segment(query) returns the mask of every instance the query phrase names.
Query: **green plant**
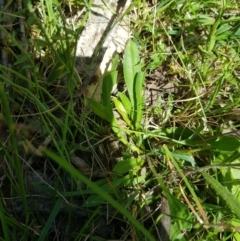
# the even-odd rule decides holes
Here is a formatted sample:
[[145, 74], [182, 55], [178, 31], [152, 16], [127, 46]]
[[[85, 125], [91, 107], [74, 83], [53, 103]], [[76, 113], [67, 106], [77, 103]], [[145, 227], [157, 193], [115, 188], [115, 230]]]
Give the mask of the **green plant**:
[[[1, 120], [5, 125], [2, 130], [7, 133], [7, 137], [0, 136], [0, 151], [4, 161], [0, 168], [4, 170], [5, 177], [1, 183], [0, 217], [1, 221], [1, 240], [16, 240], [20, 234], [23, 240], [53, 240], [51, 232], [59, 219], [67, 227], [71, 227], [72, 218], [83, 211], [86, 219], [69, 239], [80, 240], [100, 240], [95, 228], [102, 217], [122, 223], [120, 240], [161, 240], [159, 225], [164, 217], [171, 216], [169, 240], [239, 240], [240, 215], [239, 210], [239, 116], [239, 37], [240, 33], [239, 2], [235, 0], [207, 1], [185, 0], [144, 1], [134, 0], [124, 16], [129, 15], [133, 40], [128, 41], [122, 62], [117, 55], [112, 61], [112, 70], [103, 75], [102, 99], [100, 103], [88, 99], [91, 114], [76, 95], [82, 82], [74, 69], [74, 47], [91, 11], [91, 6], [99, 6], [92, 1], [62, 1], [26, 0], [21, 7], [21, 1], [8, 1], [0, 13], [1, 52], [5, 49], [11, 60], [10, 65], [0, 64], [0, 94]], [[79, 154], [90, 167], [92, 176], [84, 176], [74, 168], [70, 158]], [[122, 153], [115, 153], [108, 142], [109, 128], [113, 131], [110, 136], [123, 143], [121, 147]], [[150, 107], [144, 99], [144, 90], [154, 88], [157, 97]], [[120, 76], [118, 67], [123, 67], [124, 87], [115, 94], [111, 94]], [[168, 203], [170, 212], [166, 215], [159, 211], [163, 195]], [[26, 169], [46, 183], [28, 182]], [[34, 187], [39, 193], [34, 205], [29, 196], [34, 196], [30, 189]], [[32, 136], [27, 133], [29, 127], [38, 130]], [[41, 172], [52, 177], [54, 182], [45, 179]], [[111, 205], [115, 208], [113, 217], [108, 211]], [[46, 203], [39, 201], [42, 196], [49, 205], [40, 210]], [[95, 169], [106, 176], [95, 176]], [[93, 54], [98, 57], [101, 46]], [[110, 4], [103, 0], [106, 7]]]
[[[115, 106], [116, 110], [126, 124], [126, 126], [120, 124], [114, 114], [114, 110], [113, 105], [111, 101], [111, 92], [117, 80], [117, 71], [115, 70], [117, 66], [116, 64], [118, 59], [117, 56], [113, 63], [112, 70], [103, 76], [102, 97], [102, 103], [99, 103], [91, 99], [88, 99], [89, 106], [94, 113], [105, 120], [109, 122], [114, 132], [121, 141], [128, 147], [134, 151], [141, 152], [141, 148], [145, 148], [142, 144], [143, 138], [143, 134], [141, 133], [143, 130], [143, 122], [142, 124], [144, 109], [144, 99], [143, 94], [145, 73], [141, 71], [141, 64], [139, 54], [136, 43], [130, 39], [125, 50], [123, 60], [122, 62], [123, 66], [124, 78], [126, 85], [127, 94], [120, 92], [118, 93], [119, 99], [115, 97], [113, 98], [113, 102]], [[127, 138], [128, 137], [132, 138], [133, 142], [130, 144]]]
[[[92, 182], [82, 174], [75, 169], [63, 158], [47, 150], [44, 150], [44, 151], [48, 157], [49, 157], [54, 161], [60, 166], [62, 167], [70, 173], [71, 173], [72, 177], [76, 178], [80, 180], [86, 184], [94, 193], [95, 194], [97, 194], [97, 199], [101, 198], [102, 200], [106, 201], [114, 207], [126, 217], [134, 226], [148, 238], [148, 240], [154, 240], [154, 239], [148, 230], [147, 230], [128, 212], [126, 208], [124, 208], [107, 193], [103, 186], [102, 187], [97, 184], [99, 183], [94, 183]], [[121, 183], [121, 179], [116, 179], [116, 180], [119, 184]], [[95, 205], [100, 203], [98, 202], [96, 203], [91, 203], [88, 205]], [[49, 222], [53, 221], [51, 218], [51, 221], [49, 216], [49, 218]], [[114, 184], [112, 188], [115, 188]], [[58, 202], [61, 202], [60, 198]], [[58, 205], [56, 203], [56, 209]], [[93, 197], [95, 196], [91, 196], [89, 197]], [[85, 203], [88, 204], [88, 202]]]

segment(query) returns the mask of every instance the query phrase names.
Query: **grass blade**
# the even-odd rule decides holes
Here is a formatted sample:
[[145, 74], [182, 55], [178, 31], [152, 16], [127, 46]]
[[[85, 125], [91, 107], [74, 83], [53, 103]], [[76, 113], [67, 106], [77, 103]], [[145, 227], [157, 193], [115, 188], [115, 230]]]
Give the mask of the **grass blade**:
[[0, 216], [1, 224], [4, 236], [4, 240], [10, 240], [10, 238], [8, 230], [6, 217], [5, 215], [2, 201], [0, 199]]
[[226, 188], [222, 185], [206, 172], [202, 172], [202, 175], [205, 179], [212, 187], [221, 197], [227, 204], [233, 213], [240, 219], [240, 204], [238, 199]]
[[207, 216], [203, 208], [199, 199], [191, 185], [188, 180], [179, 166], [177, 162], [172, 155], [172, 154], [169, 150], [166, 145], [163, 145], [163, 149], [165, 150], [166, 157], [170, 160], [171, 160], [177, 171], [185, 183], [191, 194], [192, 195], [195, 202], [198, 208], [198, 209], [202, 216], [205, 222], [207, 222]]
[[137, 229], [150, 241], [154, 241], [155, 240], [148, 230], [140, 224], [141, 223], [137, 220], [125, 209], [116, 201], [109, 195], [100, 187], [86, 177], [74, 168], [63, 158], [48, 150], [44, 150], [44, 153], [61, 167], [65, 169], [67, 171], [74, 177], [80, 180], [84, 183], [97, 194], [102, 198], [105, 200], [115, 208], [129, 220], [136, 228]]
[[60, 198], [59, 198], [55, 204], [51, 213], [49, 217], [39, 238], [38, 241], [42, 241], [45, 240], [46, 237], [50, 228], [51, 228], [51, 226], [55, 219], [58, 213], [61, 208], [64, 201], [64, 199]]

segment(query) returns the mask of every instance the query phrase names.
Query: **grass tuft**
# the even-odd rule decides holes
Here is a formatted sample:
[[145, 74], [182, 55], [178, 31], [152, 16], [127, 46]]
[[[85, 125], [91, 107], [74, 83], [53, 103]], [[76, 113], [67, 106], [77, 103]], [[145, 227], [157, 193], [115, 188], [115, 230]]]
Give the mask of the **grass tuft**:
[[[208, 1], [145, 1], [133, 0], [121, 19], [128, 16], [132, 35], [123, 52], [115, 55], [112, 60], [111, 69], [100, 76], [97, 72], [91, 77], [90, 85], [96, 80], [102, 83], [100, 100], [86, 98], [89, 85], [84, 87], [84, 81], [93, 63], [101, 54], [101, 45], [96, 48], [93, 60], [76, 56], [77, 41], [83, 34], [91, 14], [91, 7], [100, 7], [100, 3], [95, 1], [50, 1], [37, 0], [1, 3], [0, 20], [0, 109], [0, 169], [1, 187], [0, 214], [1, 222], [0, 235], [3, 240], [192, 240], [239, 240], [240, 215], [239, 210], [239, 150], [240, 146], [239, 123], [239, 23], [239, 2], [234, 0]], [[105, 8], [113, 7], [103, 0]], [[75, 65], [81, 61], [81, 72]]]

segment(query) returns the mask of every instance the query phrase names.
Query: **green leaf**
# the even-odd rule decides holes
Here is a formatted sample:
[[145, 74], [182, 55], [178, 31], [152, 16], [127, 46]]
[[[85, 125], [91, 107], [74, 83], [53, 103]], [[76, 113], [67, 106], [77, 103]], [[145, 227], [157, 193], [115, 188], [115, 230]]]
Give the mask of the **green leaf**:
[[231, 162], [231, 166], [224, 166], [220, 168], [222, 175], [221, 183], [226, 187], [227, 187], [230, 192], [240, 201], [240, 192], [239, 188], [240, 180], [240, 172], [238, 168], [240, 161], [238, 160], [237, 160], [232, 163]]
[[240, 203], [238, 199], [226, 188], [222, 185], [206, 172], [202, 172], [202, 174], [205, 179], [212, 187], [216, 192], [227, 204], [231, 210], [236, 216], [236, 217], [240, 219]]
[[111, 121], [111, 120], [113, 117], [113, 107], [111, 101], [111, 93], [113, 89], [114, 85], [116, 85], [117, 80], [117, 76], [118, 72], [116, 71], [110, 71], [112, 72], [108, 72], [103, 78], [102, 92], [102, 96], [101, 97], [103, 106], [106, 107], [106, 113], [108, 121], [112, 122]]
[[108, 72], [105, 76], [104, 74], [103, 80], [102, 91], [102, 102], [103, 106], [104, 106], [108, 109], [109, 106], [111, 102], [111, 92], [113, 88], [117, 81], [117, 76], [118, 72], [116, 71], [110, 71], [112, 72]]
[[30, 40], [32, 41], [34, 45], [40, 47], [38, 48], [42, 47], [45, 48], [43, 47], [48, 47], [49, 46], [49, 42], [41, 39], [34, 39]]
[[[98, 184], [101, 189], [104, 190], [105, 193], [111, 194], [115, 194], [119, 193], [119, 188], [129, 180], [131, 178], [127, 175], [124, 176], [120, 178], [118, 177], [115, 179], [112, 175], [111, 183], [107, 182], [106, 181], [105, 179], [100, 181], [104, 181], [103, 183], [101, 182], [96, 182], [94, 183]], [[83, 207], [91, 207], [99, 205], [103, 203], [104, 201], [104, 199], [92, 192], [90, 196], [85, 200], [82, 206]]]
[[134, 111], [134, 124], [136, 128], [136, 130], [140, 129], [142, 118], [144, 105], [143, 90], [144, 85], [145, 73], [141, 71], [137, 73], [135, 78], [134, 81], [134, 97], [135, 99], [134, 104], [135, 102]]
[[117, 70], [118, 65], [119, 61], [119, 55], [117, 55], [119, 54], [115, 55], [111, 62], [111, 71]]
[[146, 237], [146, 240], [153, 241], [155, 240], [152, 235], [137, 219], [133, 218], [130, 212], [123, 208], [123, 207], [120, 203], [115, 200], [100, 187], [86, 177], [69, 164], [69, 162], [65, 159], [63, 157], [59, 156], [54, 153], [50, 151], [45, 149], [46, 150], [43, 150], [47, 157], [48, 157], [55, 162], [61, 167], [63, 168], [71, 174], [71, 176], [77, 180], [80, 180], [96, 193], [99, 197], [104, 199], [107, 202], [114, 208], [116, 209], [128, 219], [130, 223]]
[[126, 46], [123, 59], [123, 66], [124, 78], [127, 88], [130, 100], [132, 104], [133, 107], [134, 105], [134, 82], [135, 76], [137, 72], [141, 71], [140, 62], [139, 52], [137, 46], [134, 41], [130, 40], [129, 40]]
[[14, 62], [14, 64], [15, 66], [26, 62], [27, 63], [30, 57], [27, 55], [23, 55], [22, 57], [18, 57], [16, 62]]
[[45, 239], [48, 234], [53, 222], [54, 222], [55, 219], [61, 208], [63, 204], [64, 200], [63, 198], [58, 198], [58, 199], [55, 204], [49, 217], [46, 223], [38, 240], [39, 241], [40, 241], [47, 240]]
[[91, 99], [87, 99], [89, 108], [98, 116], [103, 119], [107, 121], [111, 121], [109, 116], [107, 115], [107, 111], [106, 107], [105, 107], [101, 104]]
[[142, 160], [137, 158], [130, 158], [132, 159], [120, 161], [117, 163], [113, 169], [113, 171], [119, 174], [124, 174], [128, 172], [132, 169], [140, 165], [142, 165]]
[[103, 203], [104, 201], [105, 200], [98, 195], [90, 195], [84, 202], [82, 206], [83, 207], [92, 207], [97, 206]]
[[172, 155], [174, 158], [183, 160], [188, 162], [191, 163], [192, 166], [196, 166], [196, 163], [194, 157], [190, 154], [192, 153], [187, 153], [187, 155], [185, 155], [181, 153], [172, 153]]
[[9, 227], [9, 223], [7, 221], [7, 215], [5, 213], [5, 205], [3, 201], [1, 199], [0, 201], [0, 217], [2, 229], [2, 235], [4, 238], [4, 240], [10, 240], [10, 236], [9, 231], [10, 233]]
[[61, 61], [58, 61], [53, 68], [48, 76], [47, 81], [48, 83], [52, 83], [53, 82], [57, 79], [59, 78], [59, 79], [66, 75], [68, 72], [68, 71]]
[[[199, 199], [199, 198], [195, 192], [195, 191], [188, 179], [183, 172], [178, 163], [174, 158], [172, 155], [172, 154], [166, 145], [164, 143], [163, 148], [165, 150], [165, 154], [168, 159], [171, 160], [171, 161], [179, 174], [186, 185], [192, 196], [198, 208], [198, 209], [204, 218], [205, 218], [206, 215], [202, 207], [201, 202]], [[166, 192], [167, 190], [162, 189]], [[167, 198], [167, 195], [166, 196]]]
[[236, 138], [232, 136], [222, 136], [216, 139], [206, 141], [215, 149], [219, 151], [225, 151], [232, 152], [236, 150], [240, 147], [240, 141]]
[[141, 152], [139, 148], [135, 145], [131, 143], [129, 143], [123, 130], [123, 129], [118, 126], [116, 118], [112, 118], [111, 123], [111, 125], [112, 129], [121, 142], [133, 151], [137, 151], [135, 152], [139, 153]]
[[[176, 240], [175, 234], [176, 236], [178, 233], [182, 233], [179, 226], [189, 227], [190, 225], [189, 221], [192, 217], [191, 218], [190, 210], [182, 203], [175, 197], [170, 193], [162, 178], [158, 173], [158, 172], [154, 166], [150, 159], [149, 162], [149, 166], [151, 170], [156, 178], [157, 182], [158, 182], [162, 189], [162, 191], [166, 198], [167, 199], [170, 211], [170, 213], [172, 216], [178, 218], [175, 220], [178, 220], [177, 225], [175, 228], [172, 223], [171, 227], [171, 240]], [[174, 228], [174, 232], [172, 232], [173, 230]], [[173, 235], [174, 237], [173, 239], [172, 237]]]
[[216, 33], [217, 37], [217, 40], [221, 39], [225, 39], [231, 35], [232, 34], [231, 31], [227, 31], [232, 29], [232, 26], [229, 24], [223, 24], [217, 29]]
[[166, 197], [168, 201], [169, 206], [171, 215], [173, 215], [173, 216], [186, 221], [191, 217], [190, 212], [187, 206], [186, 206], [181, 202], [166, 189], [165, 188], [164, 194]]
[[131, 111], [132, 107], [131, 103], [127, 96], [124, 94], [120, 92], [118, 94], [121, 101], [128, 115], [130, 116]]
[[222, 155], [224, 158], [225, 159], [221, 162], [225, 164], [227, 163], [231, 163], [236, 160], [240, 158], [240, 148], [236, 148], [238, 149], [236, 150], [229, 156], [225, 158], [225, 157], [226, 156]]
[[128, 114], [122, 103], [116, 98], [113, 98], [113, 101], [118, 112], [126, 123], [130, 128], [133, 128], [132, 124], [128, 116]]
[[200, 15], [196, 18], [190, 18], [192, 19], [187, 18], [185, 21], [189, 22], [190, 24], [194, 24], [209, 25], [213, 25], [215, 21], [215, 19], [211, 17], [210, 17], [207, 15]]
[[[233, 218], [232, 220], [231, 218], [231, 223], [233, 226], [234, 227], [239, 228], [240, 226], [240, 220]], [[235, 241], [239, 241], [240, 239], [240, 232], [234, 232], [233, 235], [233, 240]]]

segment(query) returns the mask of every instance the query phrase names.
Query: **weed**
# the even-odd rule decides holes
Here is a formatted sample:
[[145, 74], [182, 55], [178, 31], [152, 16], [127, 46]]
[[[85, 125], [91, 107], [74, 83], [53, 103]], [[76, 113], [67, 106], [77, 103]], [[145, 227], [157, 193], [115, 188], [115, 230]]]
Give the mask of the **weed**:
[[[40, 1], [9, 2], [1, 6], [0, 19], [0, 40], [1, 44], [0, 85], [1, 112], [0, 125], [0, 146], [1, 200], [0, 204], [1, 236], [4, 240], [50, 240], [54, 239], [73, 240], [163, 240], [224, 240], [239, 240], [239, 150], [240, 144], [238, 131], [239, 127], [239, 2], [230, 0], [212, 1], [144, 1], [134, 0], [124, 15], [129, 14], [133, 38], [126, 45], [123, 55], [119, 54], [112, 59], [111, 69], [98, 78], [102, 79], [102, 92], [100, 102], [90, 98], [86, 101], [80, 90], [86, 74], [89, 70], [89, 59], [85, 59], [86, 66], [82, 66], [84, 74], [75, 69], [75, 63], [80, 61], [75, 55], [76, 42], [82, 34], [93, 6], [101, 6], [93, 1]], [[103, 1], [104, 7], [109, 8], [108, 2]]]

